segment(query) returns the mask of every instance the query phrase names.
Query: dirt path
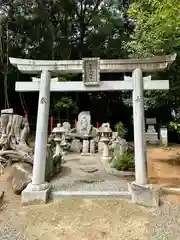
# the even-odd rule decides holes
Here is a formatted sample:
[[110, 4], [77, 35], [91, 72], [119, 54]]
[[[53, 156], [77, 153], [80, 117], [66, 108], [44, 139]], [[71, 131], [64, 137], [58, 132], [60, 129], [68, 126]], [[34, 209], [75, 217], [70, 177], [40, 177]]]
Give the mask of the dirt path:
[[176, 154], [177, 154], [178, 150], [180, 153], [180, 146], [176, 146], [168, 149], [160, 148], [149, 148], [148, 151], [148, 176], [151, 183], [155, 183], [161, 185], [161, 186], [172, 187], [180, 187], [180, 155], [178, 158]]
[[142, 240], [146, 239], [146, 232], [147, 228], [146, 225], [151, 218], [153, 217], [148, 215], [148, 213], [142, 211], [139, 207], [135, 207], [133, 204], [122, 201], [114, 200], [88, 200], [78, 199], [64, 200], [44, 206], [36, 207], [35, 206], [26, 208], [24, 216], [24, 221], [27, 225], [26, 229], [29, 234], [33, 232], [35, 238], [36, 237], [40, 240], [50, 240], [48, 239], [57, 240], [92, 240], [113, 239], [111, 240], [120, 239], [128, 239], [133, 240], [137, 239]]

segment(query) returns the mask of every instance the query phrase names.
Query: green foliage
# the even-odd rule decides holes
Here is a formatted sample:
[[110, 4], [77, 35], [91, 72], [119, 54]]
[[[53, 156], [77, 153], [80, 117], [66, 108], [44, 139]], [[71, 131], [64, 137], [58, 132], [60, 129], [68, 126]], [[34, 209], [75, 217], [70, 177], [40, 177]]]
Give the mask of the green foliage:
[[66, 119], [70, 118], [69, 117], [69, 110], [71, 110], [71, 113], [75, 114], [76, 112], [77, 114], [78, 108], [75, 102], [69, 97], [61, 97], [61, 99], [55, 103], [54, 108], [56, 111], [57, 112], [59, 113], [59, 119], [60, 117], [60, 112], [65, 111], [66, 113]]
[[125, 128], [123, 123], [122, 122], [118, 122], [115, 126], [115, 129], [118, 134], [119, 137], [124, 138], [124, 137], [127, 133], [127, 129]]
[[60, 110], [69, 109], [71, 108], [75, 110], [77, 107], [75, 102], [69, 97], [63, 97], [58, 101], [56, 102], [55, 107], [56, 110]]
[[116, 155], [114, 159], [113, 158], [112, 167], [116, 169], [116, 170], [123, 171], [131, 170], [135, 168], [134, 157], [130, 154], [126, 152], [127, 153], [122, 154], [122, 155], [120, 154]]
[[139, 58], [152, 56], [157, 55], [171, 54], [175, 52], [178, 53], [177, 59], [171, 66], [171, 67], [162, 72], [155, 74], [153, 73], [152, 77], [157, 80], [166, 79], [170, 80], [170, 90], [166, 91], [146, 91], [144, 96], [150, 99], [148, 106], [150, 107], [159, 108], [165, 105], [169, 108], [176, 109], [179, 105], [180, 97], [180, 28], [180, 0], [133, 0], [131, 7], [128, 11], [128, 15], [131, 20], [134, 24], [134, 31], [131, 35], [129, 41], [124, 44], [124, 48], [129, 52], [129, 57], [134, 57]]
[[178, 17], [180, 13], [180, 4], [179, 0], [135, 0], [129, 10], [129, 15], [136, 23], [134, 34], [132, 36], [132, 40], [128, 44], [131, 55], [140, 56], [138, 57], [156, 55], [160, 54], [160, 55], [174, 52], [179, 48], [180, 42], [180, 18]]
[[76, 74], [61, 74], [59, 75], [58, 76], [58, 81], [61, 82], [66, 82], [73, 81], [73, 79], [78, 75]]
[[171, 122], [170, 122], [169, 126], [175, 129], [175, 131], [176, 129], [179, 134], [180, 132], [180, 123], [173, 121]]

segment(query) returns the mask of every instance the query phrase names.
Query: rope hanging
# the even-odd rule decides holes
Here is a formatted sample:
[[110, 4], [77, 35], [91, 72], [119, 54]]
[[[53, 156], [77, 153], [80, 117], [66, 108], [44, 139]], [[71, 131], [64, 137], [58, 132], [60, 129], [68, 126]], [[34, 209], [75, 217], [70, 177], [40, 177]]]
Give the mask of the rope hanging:
[[[8, 19], [5, 27], [6, 35], [6, 50], [3, 50], [3, 42], [2, 44], [3, 38], [3, 32], [2, 25], [0, 25], [0, 42], [1, 58], [1, 64], [3, 65], [2, 69], [3, 67], [4, 83], [4, 107], [6, 108], [10, 108], [10, 106], [8, 96], [8, 90], [7, 83], [8, 75], [9, 59], [9, 50], [8, 46], [9, 40], [8, 23]], [[4, 59], [2, 58], [6, 57], [6, 64], [4, 64]], [[2, 55], [6, 52], [6, 56]]]
[[[22, 92], [19, 92], [19, 94], [21, 105], [23, 109], [25, 117], [26, 116], [27, 118], [28, 110], [24, 97], [24, 96]], [[17, 73], [17, 79], [19, 82], [19, 70]]]

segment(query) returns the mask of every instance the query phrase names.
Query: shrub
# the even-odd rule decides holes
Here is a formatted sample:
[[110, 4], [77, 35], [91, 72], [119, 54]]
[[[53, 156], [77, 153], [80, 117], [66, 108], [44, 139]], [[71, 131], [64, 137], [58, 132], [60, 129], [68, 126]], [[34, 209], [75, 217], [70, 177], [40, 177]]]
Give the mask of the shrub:
[[115, 129], [118, 134], [119, 137], [124, 138], [125, 134], [126, 136], [127, 130], [126, 128], [125, 128], [123, 123], [122, 122], [119, 122], [115, 125]]
[[112, 163], [112, 167], [116, 169], [117, 170], [124, 171], [131, 170], [135, 168], [134, 158], [132, 154], [125, 152], [127, 153], [125, 153], [121, 155], [122, 154], [117, 154], [114, 158], [113, 162]]
[[180, 123], [173, 121], [175, 122], [170, 122], [169, 126], [173, 128], [179, 133], [180, 133]]

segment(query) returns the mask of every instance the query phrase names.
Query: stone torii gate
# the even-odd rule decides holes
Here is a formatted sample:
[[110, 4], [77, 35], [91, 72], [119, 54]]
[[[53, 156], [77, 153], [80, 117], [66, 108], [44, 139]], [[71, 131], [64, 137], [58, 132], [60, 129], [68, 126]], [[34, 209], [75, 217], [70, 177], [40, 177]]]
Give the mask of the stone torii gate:
[[[169, 80], [151, 80], [151, 76], [143, 78], [143, 72], [150, 72], [159, 71], [164, 69], [175, 60], [176, 55], [168, 55], [162, 56], [141, 59], [107, 60], [102, 60], [98, 58], [88, 58], [80, 60], [56, 61], [30, 60], [26, 59], [10, 58], [10, 62], [22, 72], [32, 74], [41, 74], [40, 79], [34, 77], [32, 82], [16, 82], [16, 91], [22, 92], [39, 91], [39, 97], [36, 132], [33, 171], [32, 181], [22, 193], [22, 202], [33, 202], [35, 201], [46, 202], [50, 189], [50, 184], [45, 182], [45, 172], [46, 148], [48, 133], [48, 120], [50, 101], [50, 92], [87, 91], [110, 91], [133, 90], [133, 106], [134, 128], [135, 162], [135, 185], [144, 188], [148, 188], [147, 182], [148, 183], [146, 167], [146, 152], [144, 134], [144, 114], [143, 91], [146, 90], [165, 90], [169, 89]], [[123, 81], [100, 81], [100, 72], [104, 73], [113, 72], [132, 72], [132, 77], [125, 77]], [[58, 82], [58, 78], [51, 78], [51, 76], [56, 76], [61, 72], [66, 73], [82, 73], [83, 81], [73, 82]], [[136, 197], [136, 189], [132, 188], [131, 187], [132, 199], [134, 195], [134, 201], [139, 201]]]

